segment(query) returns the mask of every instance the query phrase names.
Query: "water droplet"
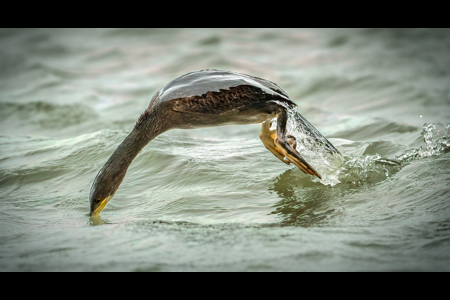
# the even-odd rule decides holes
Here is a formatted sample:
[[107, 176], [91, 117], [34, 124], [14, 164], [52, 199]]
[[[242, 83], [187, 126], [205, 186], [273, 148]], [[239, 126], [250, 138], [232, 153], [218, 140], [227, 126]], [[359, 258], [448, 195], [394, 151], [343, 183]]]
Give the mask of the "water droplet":
[[420, 117], [421, 118], [424, 116], [421, 114]]

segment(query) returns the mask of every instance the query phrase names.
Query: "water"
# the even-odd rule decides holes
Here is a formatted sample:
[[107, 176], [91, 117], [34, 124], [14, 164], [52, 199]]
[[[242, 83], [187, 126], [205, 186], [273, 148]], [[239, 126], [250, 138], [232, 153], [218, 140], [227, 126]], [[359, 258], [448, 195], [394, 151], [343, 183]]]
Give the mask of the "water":
[[[74, 29], [1, 29], [0, 34], [0, 271], [450, 271], [449, 133], [450, 106], [450, 31], [445, 29]], [[171, 80], [185, 73], [206, 68], [224, 69], [266, 78], [279, 84], [300, 107], [291, 113], [289, 130], [298, 139], [302, 155], [322, 174], [322, 180], [304, 174], [295, 167], [283, 164], [266, 149], [258, 139], [260, 125], [230, 126], [191, 130], [172, 130], [156, 138], [135, 159], [117, 193], [98, 217], [90, 220], [88, 195], [92, 181], [109, 156], [130, 131], [154, 92]], [[320, 149], [309, 150], [314, 141], [295, 127], [295, 116], [299, 111], [342, 153], [342, 157], [328, 154]]]

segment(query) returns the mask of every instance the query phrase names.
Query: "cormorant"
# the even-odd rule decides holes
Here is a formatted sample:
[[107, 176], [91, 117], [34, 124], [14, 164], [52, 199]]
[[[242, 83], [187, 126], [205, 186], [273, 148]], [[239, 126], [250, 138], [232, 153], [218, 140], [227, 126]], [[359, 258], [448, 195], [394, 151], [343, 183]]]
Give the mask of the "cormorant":
[[[293, 108], [297, 105], [290, 99], [285, 91], [273, 82], [253, 76], [221, 70], [208, 69], [188, 73], [171, 81], [154, 94], [147, 109], [142, 113], [131, 132], [112, 154], [95, 178], [90, 191], [90, 215], [94, 216], [99, 214], [118, 189], [126, 174], [128, 168], [139, 152], [155, 137], [170, 129], [187, 129], [235, 124], [247, 124], [262, 123], [261, 131], [259, 136], [265, 147], [284, 163], [292, 163], [305, 173], [321, 177], [319, 173], [305, 161], [296, 149], [296, 139], [286, 132], [288, 109]], [[298, 123], [317, 138], [329, 152], [339, 153], [334, 146], [313, 127], [308, 121], [298, 114], [300, 119]], [[276, 130], [271, 130], [271, 120], [277, 117], [277, 125]]]

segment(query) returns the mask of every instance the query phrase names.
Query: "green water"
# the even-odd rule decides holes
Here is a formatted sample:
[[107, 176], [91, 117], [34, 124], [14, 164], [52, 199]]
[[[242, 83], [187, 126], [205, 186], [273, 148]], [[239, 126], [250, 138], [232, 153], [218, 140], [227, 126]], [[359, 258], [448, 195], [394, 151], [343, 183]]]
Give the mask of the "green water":
[[[450, 139], [447, 125], [450, 121], [450, 29], [20, 29], [1, 29], [0, 34], [0, 271], [450, 271]], [[304, 140], [302, 152], [323, 176], [322, 180], [303, 174], [298, 168], [283, 164], [266, 149], [258, 138], [260, 125], [230, 126], [191, 130], [172, 130], [156, 138], [135, 159], [118, 191], [98, 218], [89, 219], [89, 190], [97, 173], [117, 146], [128, 134], [156, 91], [172, 79], [185, 73], [206, 68], [223, 69], [265, 78], [279, 84], [299, 106], [299, 112], [327, 137], [345, 157], [341, 162], [308, 150], [308, 140]], [[289, 129], [302, 139], [291, 121]]]

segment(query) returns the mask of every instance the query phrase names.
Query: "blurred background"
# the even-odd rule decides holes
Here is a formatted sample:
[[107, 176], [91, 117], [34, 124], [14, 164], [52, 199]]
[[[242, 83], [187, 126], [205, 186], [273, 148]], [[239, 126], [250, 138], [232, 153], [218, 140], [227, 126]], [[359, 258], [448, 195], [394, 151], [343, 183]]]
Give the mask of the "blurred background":
[[[450, 117], [450, 29], [174, 29], [0, 29], [0, 271], [361, 271], [370, 270], [395, 271], [450, 270], [450, 228], [448, 126]], [[316, 181], [293, 167], [282, 164], [263, 146], [258, 137], [261, 125], [229, 126], [191, 130], [171, 130], [156, 138], [136, 158], [119, 190], [96, 222], [89, 219], [89, 189], [96, 174], [117, 146], [128, 134], [156, 91], [171, 80], [188, 72], [207, 68], [224, 69], [264, 78], [279, 84], [298, 105], [300, 112], [344, 154], [347, 163], [338, 171], [340, 183], [332, 186]], [[380, 164], [379, 159], [389, 159], [391, 164]]]

